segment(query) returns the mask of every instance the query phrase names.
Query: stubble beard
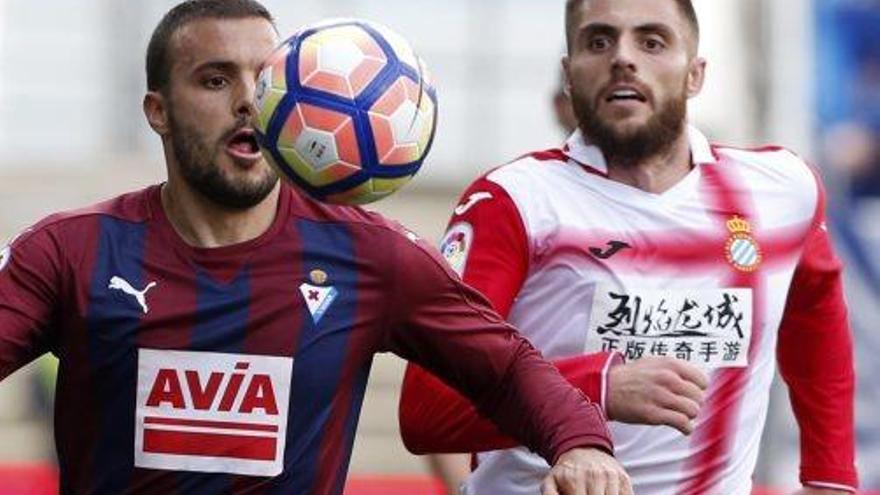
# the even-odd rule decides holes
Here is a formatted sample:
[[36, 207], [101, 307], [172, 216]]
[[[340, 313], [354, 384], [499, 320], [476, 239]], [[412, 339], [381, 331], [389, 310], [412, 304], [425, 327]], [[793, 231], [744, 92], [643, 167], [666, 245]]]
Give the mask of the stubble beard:
[[[246, 210], [259, 204], [271, 193], [278, 181], [278, 176], [271, 168], [265, 167], [266, 172], [262, 178], [255, 182], [236, 181], [224, 175], [220, 168], [213, 160], [215, 153], [214, 148], [207, 143], [203, 135], [194, 127], [183, 124], [171, 111], [168, 116], [173, 145], [173, 153], [183, 178], [189, 186], [213, 203], [224, 208], [234, 210]], [[225, 134], [230, 135], [242, 126], [237, 126]]]
[[632, 167], [650, 157], [667, 152], [683, 131], [686, 119], [687, 103], [687, 92], [683, 89], [681, 93], [665, 102], [645, 124], [632, 131], [619, 131], [613, 126], [598, 116], [595, 106], [590, 99], [573, 90], [571, 96], [573, 108], [581, 130], [587, 142], [600, 148], [608, 163], [625, 167]]

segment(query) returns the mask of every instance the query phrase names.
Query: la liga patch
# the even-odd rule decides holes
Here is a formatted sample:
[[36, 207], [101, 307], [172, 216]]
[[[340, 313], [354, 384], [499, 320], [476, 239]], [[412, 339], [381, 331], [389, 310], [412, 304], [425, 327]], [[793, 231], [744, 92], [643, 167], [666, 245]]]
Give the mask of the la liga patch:
[[441, 253], [454, 271], [460, 275], [462, 275], [473, 240], [473, 228], [469, 222], [458, 222], [451, 226], [444, 237], [441, 246]]

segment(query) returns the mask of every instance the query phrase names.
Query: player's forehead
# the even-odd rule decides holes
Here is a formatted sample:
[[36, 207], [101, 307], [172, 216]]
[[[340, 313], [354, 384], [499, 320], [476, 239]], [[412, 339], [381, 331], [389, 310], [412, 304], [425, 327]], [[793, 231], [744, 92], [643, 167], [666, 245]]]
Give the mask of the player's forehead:
[[571, 25], [575, 35], [585, 30], [593, 29], [599, 26], [620, 32], [650, 28], [663, 28], [682, 37], [689, 36], [691, 29], [688, 22], [675, 0], [581, 0], [572, 13]]
[[244, 67], [259, 67], [279, 41], [273, 25], [268, 20], [258, 17], [228, 19], [210, 18], [194, 20], [180, 27], [170, 39], [169, 50], [173, 61], [172, 72], [183, 70], [188, 72], [206, 64], [219, 63]]

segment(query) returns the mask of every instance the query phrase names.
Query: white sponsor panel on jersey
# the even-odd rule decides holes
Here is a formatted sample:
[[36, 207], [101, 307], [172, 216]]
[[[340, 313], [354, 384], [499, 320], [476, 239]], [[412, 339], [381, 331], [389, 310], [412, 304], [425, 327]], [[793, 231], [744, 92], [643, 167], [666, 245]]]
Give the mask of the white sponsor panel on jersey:
[[462, 275], [473, 240], [473, 229], [470, 223], [466, 222], [459, 222], [452, 225], [447, 232], [442, 242], [440, 251], [453, 270], [460, 275]]
[[595, 292], [585, 346], [585, 352], [618, 351], [629, 361], [649, 356], [665, 356], [674, 357], [707, 369], [746, 367], [748, 363], [748, 353], [752, 329], [752, 290], [747, 288], [704, 288], [689, 290], [640, 290], [628, 292], [606, 285], [599, 285]]
[[293, 359], [286, 357], [182, 351], [139, 349], [137, 403], [135, 423], [135, 466], [143, 468], [203, 472], [212, 472], [259, 476], [275, 476], [282, 472], [285, 445]]

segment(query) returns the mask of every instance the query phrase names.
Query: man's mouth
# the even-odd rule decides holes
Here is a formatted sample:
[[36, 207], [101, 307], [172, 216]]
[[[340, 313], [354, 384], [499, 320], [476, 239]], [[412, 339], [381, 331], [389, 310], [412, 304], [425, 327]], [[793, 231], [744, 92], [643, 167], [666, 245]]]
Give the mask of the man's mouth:
[[639, 92], [633, 89], [619, 89], [611, 92], [606, 98], [606, 102], [618, 101], [622, 101], [633, 100], [641, 102], [646, 102], [647, 98]]
[[648, 103], [647, 92], [637, 84], [630, 82], [619, 82], [610, 84], [604, 92], [604, 96], [603, 101], [607, 103], [624, 102], [629, 102]]
[[256, 137], [255, 130], [248, 128], [244, 128], [235, 132], [227, 141], [227, 150], [233, 155], [240, 158], [249, 159], [259, 158], [260, 154], [260, 149]]
[[260, 146], [257, 142], [257, 134], [249, 126], [236, 131], [230, 138], [226, 140], [226, 151], [232, 158], [241, 163], [254, 164], [264, 157], [260, 151]]

